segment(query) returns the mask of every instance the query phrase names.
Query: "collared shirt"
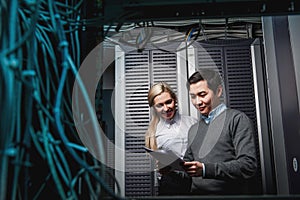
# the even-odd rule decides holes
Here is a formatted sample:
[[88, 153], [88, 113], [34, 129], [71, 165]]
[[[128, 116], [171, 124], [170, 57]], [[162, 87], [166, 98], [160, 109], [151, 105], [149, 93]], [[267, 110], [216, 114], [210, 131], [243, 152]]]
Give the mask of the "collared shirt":
[[191, 116], [187, 116], [179, 114], [177, 110], [177, 112], [172, 120], [166, 120], [162, 118], [160, 120], [157, 126], [156, 133], [156, 135], [157, 147], [163, 149], [167, 150], [171, 150], [176, 154], [182, 158], [183, 158], [184, 155], [187, 148], [187, 141], [188, 131], [191, 126], [197, 122], [197, 120]]
[[206, 124], [208, 124], [220, 114], [226, 109], [227, 109], [226, 105], [223, 103], [220, 104], [209, 113], [207, 117], [203, 115], [201, 115], [201, 118], [204, 120]]

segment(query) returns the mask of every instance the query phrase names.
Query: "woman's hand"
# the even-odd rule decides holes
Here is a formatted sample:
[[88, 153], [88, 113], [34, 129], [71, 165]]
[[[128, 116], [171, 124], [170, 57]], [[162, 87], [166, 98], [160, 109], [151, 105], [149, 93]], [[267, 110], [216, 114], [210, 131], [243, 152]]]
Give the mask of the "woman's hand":
[[190, 162], [184, 162], [183, 165], [184, 170], [192, 177], [201, 177], [203, 174], [203, 164], [198, 161], [192, 161]]

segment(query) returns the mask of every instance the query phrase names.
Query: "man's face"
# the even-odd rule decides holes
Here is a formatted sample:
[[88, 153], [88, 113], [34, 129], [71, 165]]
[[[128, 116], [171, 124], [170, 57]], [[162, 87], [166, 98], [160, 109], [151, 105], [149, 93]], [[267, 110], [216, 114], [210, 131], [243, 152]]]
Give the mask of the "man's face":
[[153, 106], [158, 115], [163, 118], [167, 120], [169, 120], [173, 118], [175, 114], [176, 109], [175, 108], [175, 101], [168, 92], [164, 92], [154, 98], [154, 106]]
[[220, 86], [217, 90], [216, 94], [208, 87], [207, 82], [208, 81], [204, 80], [190, 85], [189, 92], [191, 98], [191, 102], [202, 115], [207, 116], [213, 109], [219, 105], [220, 101], [220, 97], [222, 92], [222, 88]]

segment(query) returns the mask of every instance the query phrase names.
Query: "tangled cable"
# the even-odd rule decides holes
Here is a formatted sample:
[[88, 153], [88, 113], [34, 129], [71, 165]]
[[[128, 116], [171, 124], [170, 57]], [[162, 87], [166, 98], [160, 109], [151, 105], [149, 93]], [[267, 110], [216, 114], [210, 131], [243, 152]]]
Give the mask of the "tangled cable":
[[[79, 35], [80, 28], [88, 22], [82, 19], [83, 0], [76, 3], [72, 1], [39, 0], [33, 1], [29, 0], [23, 1], [11, 0], [9, 1], [1, 1], [0, 12], [2, 22], [0, 26], [0, 89], [0, 106], [1, 110], [0, 137], [0, 199], [38, 199], [48, 195], [62, 199], [80, 199], [84, 197], [95, 199], [102, 197], [118, 199], [123, 199], [107, 184], [107, 168], [89, 154], [86, 148], [82, 146], [73, 124], [71, 105], [71, 86], [77, 74], [78, 67], [81, 62]], [[116, 183], [115, 178], [110, 173], [109, 178]], [[80, 89], [83, 93], [86, 88], [81, 85]], [[91, 104], [87, 97], [85, 104]], [[103, 145], [100, 140], [99, 144]]]

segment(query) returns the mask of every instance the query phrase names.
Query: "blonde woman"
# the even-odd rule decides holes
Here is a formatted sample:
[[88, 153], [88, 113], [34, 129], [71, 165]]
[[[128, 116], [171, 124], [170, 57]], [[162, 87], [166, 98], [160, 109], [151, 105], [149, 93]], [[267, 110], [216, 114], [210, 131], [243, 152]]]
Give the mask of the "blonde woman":
[[[176, 95], [168, 84], [164, 82], [160, 82], [153, 85], [148, 92], [148, 102], [151, 109], [151, 114], [152, 114], [148, 129], [145, 135], [145, 146], [154, 150], [159, 149], [172, 150], [176, 154], [182, 158], [184, 155], [187, 148], [187, 137], [189, 128], [198, 121], [190, 116], [185, 116], [180, 114], [177, 109], [177, 97]], [[190, 190], [190, 179], [186, 173], [177, 171], [171, 171], [163, 174], [161, 169], [161, 176], [159, 180], [159, 195], [179, 195], [188, 194]]]

